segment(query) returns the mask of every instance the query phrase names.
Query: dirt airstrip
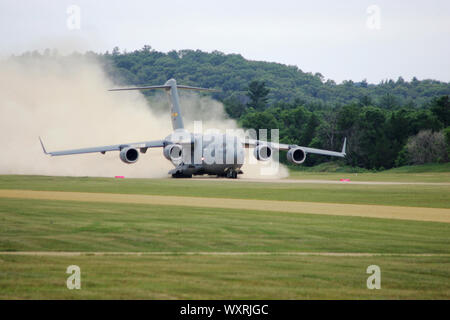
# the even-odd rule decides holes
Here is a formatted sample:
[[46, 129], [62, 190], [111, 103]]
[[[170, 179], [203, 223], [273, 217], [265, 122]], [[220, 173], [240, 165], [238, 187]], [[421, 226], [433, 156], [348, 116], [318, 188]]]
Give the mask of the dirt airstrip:
[[0, 190], [0, 198], [32, 199], [41, 200], [75, 201], [88, 202], [123, 203], [157, 205], [186, 206], [212, 208], [221, 208], [247, 210], [252, 210], [329, 215], [396, 219], [439, 222], [450, 223], [450, 209], [440, 208], [407, 207], [397, 206], [371, 205], [329, 203], [310, 202], [243, 199], [213, 198], [149, 195], [127, 194], [99, 193], [73, 192], [43, 191], [17, 190]]

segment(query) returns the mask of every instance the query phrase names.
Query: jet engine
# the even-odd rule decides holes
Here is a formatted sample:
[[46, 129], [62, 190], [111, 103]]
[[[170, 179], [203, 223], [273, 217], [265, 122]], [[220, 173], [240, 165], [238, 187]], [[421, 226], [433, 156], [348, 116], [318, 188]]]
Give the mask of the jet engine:
[[127, 148], [123, 148], [120, 152], [120, 159], [124, 162], [128, 164], [134, 163], [138, 160], [139, 154], [138, 150], [134, 148], [130, 147], [125, 147]]
[[306, 159], [306, 153], [302, 148], [298, 147], [296, 147], [289, 149], [289, 151], [287, 153], [287, 159], [290, 163], [297, 164], [302, 164]]
[[258, 145], [254, 150], [254, 155], [257, 160], [262, 161], [266, 161], [270, 159], [272, 155], [272, 148], [267, 145]]
[[181, 160], [182, 156], [182, 152], [183, 150], [181, 145], [175, 144], [170, 144], [165, 147], [163, 151], [164, 157], [168, 160], [173, 161], [177, 161]]

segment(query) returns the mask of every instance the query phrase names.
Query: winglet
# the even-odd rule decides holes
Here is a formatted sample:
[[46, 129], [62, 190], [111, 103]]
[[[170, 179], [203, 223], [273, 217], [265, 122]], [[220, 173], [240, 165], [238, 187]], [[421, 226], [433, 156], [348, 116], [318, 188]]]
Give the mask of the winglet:
[[46, 150], [42, 141], [41, 137], [39, 137], [39, 140], [44, 153], [44, 154], [48, 155], [49, 154]]
[[344, 138], [344, 141], [341, 153], [345, 156], [346, 154], [346, 140], [348, 139]]

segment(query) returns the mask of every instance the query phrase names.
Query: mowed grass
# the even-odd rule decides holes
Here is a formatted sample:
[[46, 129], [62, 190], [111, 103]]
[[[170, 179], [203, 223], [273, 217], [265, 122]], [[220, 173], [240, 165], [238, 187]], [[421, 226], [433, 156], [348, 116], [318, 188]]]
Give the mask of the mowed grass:
[[350, 173], [328, 172], [315, 172], [291, 171], [289, 178], [291, 179], [306, 180], [333, 180], [338, 181], [341, 179], [349, 179], [353, 181], [388, 182], [422, 183], [450, 183], [450, 172], [423, 172], [413, 173], [389, 172], [365, 173]]
[[360, 172], [356, 173], [358, 169], [347, 167], [342, 167], [333, 162], [329, 162], [313, 167], [306, 167], [290, 170], [290, 178], [302, 180], [312, 179], [325, 180], [338, 180], [344, 178], [354, 181], [396, 182], [405, 182], [446, 183], [450, 183], [450, 163], [417, 165], [400, 167], [378, 172]]
[[[325, 215], [301, 214], [247, 210], [201, 208], [165, 205], [157, 206], [0, 198], [0, 251], [144, 252], [167, 254], [135, 256], [119, 255], [92, 256], [13, 256], [0, 254], [0, 299], [287, 299], [450, 299], [450, 225], [445, 223]], [[446, 186], [391, 186], [286, 184], [175, 180], [80, 178], [22, 176], [0, 176], [0, 189], [17, 189], [125, 193], [284, 200], [294, 201], [301, 200], [312, 201], [433, 207], [450, 207], [448, 198], [449, 190]], [[77, 264], [81, 268], [82, 290], [66, 289], [66, 267]], [[381, 266], [381, 290], [366, 289], [367, 267], [373, 264]], [[286, 252], [391, 254], [387, 256], [349, 256], [285, 255]], [[187, 255], [188, 252], [249, 252], [243, 255]], [[434, 254], [434, 256], [408, 256], [404, 254]], [[253, 255], [258, 252], [272, 253], [268, 255]]]
[[0, 251], [93, 251], [196, 252], [200, 251], [215, 252], [279, 252], [292, 251], [325, 252], [416, 253], [443, 253], [450, 254], [449, 238], [450, 232], [450, 224], [444, 223], [337, 216], [227, 209], [221, 209], [175, 206], [151, 206], [134, 204], [85, 203], [80, 202], [37, 200], [0, 199]]
[[184, 179], [128, 179], [67, 177], [29, 176], [3, 175], [0, 179], [0, 189], [15, 189], [61, 191], [96, 192], [136, 194], [206, 197], [293, 201], [304, 201], [338, 203], [370, 204], [385, 205], [450, 208], [450, 185], [365, 185], [337, 184], [270, 183], [262, 182], [214, 181], [203, 181]]
[[[296, 214], [258, 211], [167, 206], [160, 206], [33, 200], [0, 199], [0, 251], [67, 251], [96, 252], [172, 252], [164, 255], [122, 256], [75, 256], [71, 257], [19, 256], [0, 255], [0, 299], [282, 299], [450, 299], [450, 267], [449, 224], [354, 217]], [[282, 255], [292, 251], [311, 252], [361, 252], [393, 254], [393, 256], [355, 257]], [[68, 265], [79, 265], [82, 275], [82, 290], [68, 290], [64, 284], [68, 276], [65, 272]], [[373, 264], [380, 266], [382, 273], [382, 290], [370, 290], [366, 289], [367, 267]], [[186, 255], [187, 252], [272, 252], [274, 255]], [[428, 257], [407, 257], [405, 253], [431, 253], [444, 255]]]
[[[300, 256], [191, 256], [179, 255], [157, 256], [90, 256], [68, 257], [32, 257], [0, 255], [0, 299], [446, 299], [450, 299], [449, 268], [448, 258], [438, 257], [344, 257]], [[67, 290], [65, 281], [69, 275], [65, 273], [68, 265], [78, 265], [81, 270], [81, 290]], [[369, 290], [366, 286], [367, 277], [366, 270], [368, 266], [375, 264], [381, 268], [381, 290]]]

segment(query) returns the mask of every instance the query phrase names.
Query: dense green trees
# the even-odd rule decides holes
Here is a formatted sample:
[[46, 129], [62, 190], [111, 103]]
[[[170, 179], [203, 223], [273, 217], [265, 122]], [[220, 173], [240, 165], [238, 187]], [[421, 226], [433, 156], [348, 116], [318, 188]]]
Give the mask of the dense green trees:
[[[308, 110], [300, 101], [292, 104], [280, 103], [267, 107], [263, 111], [259, 111], [234, 101], [233, 108], [243, 110], [238, 118], [242, 127], [255, 129], [266, 128], [280, 128], [280, 142], [340, 150], [344, 136], [348, 139], [347, 157], [344, 161], [350, 165], [374, 169], [390, 168], [394, 166], [423, 163], [429, 161], [448, 161], [448, 149], [450, 145], [444, 140], [450, 137], [450, 129], [441, 132], [448, 120], [448, 113], [450, 109], [447, 95], [432, 100], [429, 107], [420, 109], [404, 107], [399, 109], [395, 105], [389, 108], [378, 107], [359, 102], [324, 110]], [[310, 156], [305, 165], [316, 164], [327, 159]], [[249, 88], [248, 95], [252, 101], [254, 93]], [[425, 154], [418, 154], [420, 147]]]
[[117, 47], [110, 53], [96, 55], [103, 60], [106, 71], [119, 82], [127, 85], [156, 84], [164, 83], [167, 79], [174, 77], [181, 83], [221, 89], [222, 93], [217, 93], [213, 96], [222, 101], [233, 98], [245, 104], [249, 99], [246, 93], [250, 83], [254, 81], [264, 82], [266, 86], [270, 91], [267, 97], [267, 103], [271, 105], [279, 102], [292, 103], [297, 100], [315, 108], [327, 108], [331, 106], [353, 103], [376, 106], [385, 109], [394, 109], [404, 107], [412, 107], [419, 108], [429, 103], [433, 98], [450, 94], [450, 84], [432, 80], [419, 80], [415, 78], [409, 82], [400, 77], [396, 80], [385, 80], [376, 85], [368, 83], [365, 79], [360, 82], [345, 81], [341, 84], [337, 84], [332, 80], [326, 79], [319, 73], [307, 73], [295, 66], [289, 66], [277, 63], [247, 60], [239, 54], [227, 54], [217, 51], [209, 53], [198, 50], [182, 50], [165, 53], [154, 50], [148, 45], [141, 49], [127, 53], [121, 53]]
[[269, 94], [270, 90], [265, 86], [265, 82], [263, 81], [253, 81], [249, 84], [248, 88], [248, 92], [247, 94], [250, 100], [247, 104], [247, 106], [253, 108], [257, 111], [262, 111], [266, 108], [268, 99], [267, 96]]
[[[365, 79], [360, 82], [348, 81], [338, 84], [331, 80], [325, 80], [321, 74], [306, 73], [295, 66], [287, 66], [282, 64], [247, 60], [238, 54], [226, 54], [216, 51], [208, 53], [197, 50], [183, 50], [164, 53], [153, 50], [147, 45], [143, 49], [128, 53], [120, 53], [117, 48], [110, 54], [98, 55], [110, 76], [125, 84], [159, 84], [174, 76], [179, 83], [222, 89], [214, 97], [224, 102], [226, 111], [230, 117], [235, 118], [244, 128], [263, 129], [280, 128], [280, 142], [340, 150], [344, 136], [348, 138], [348, 157], [344, 160], [347, 164], [369, 168], [387, 168], [412, 162], [406, 144], [422, 130], [437, 132], [450, 125], [450, 84], [437, 81], [413, 79], [409, 82], [400, 77], [396, 81], [389, 79], [376, 85], [367, 83]], [[306, 166], [328, 160], [322, 157], [309, 157]]]
[[[386, 168], [412, 163], [411, 150], [407, 145], [422, 131], [429, 130], [429, 135], [436, 137], [435, 132], [441, 132], [438, 145], [442, 147], [442, 140], [447, 141], [447, 156], [433, 157], [442, 161], [447, 161], [450, 148], [450, 84], [433, 80], [419, 80], [415, 77], [409, 82], [400, 77], [395, 81], [391, 79], [375, 84], [368, 83], [365, 79], [360, 82], [346, 81], [338, 85], [332, 80], [327, 80], [319, 73], [306, 73], [297, 67], [274, 63], [247, 60], [238, 54], [226, 54], [216, 51], [208, 53], [197, 50], [182, 50], [165, 53], [156, 51], [149, 46], [129, 53], [121, 53], [117, 46], [111, 53], [99, 54], [88, 52], [84, 56], [99, 61], [108, 75], [120, 85], [148, 85], [161, 84], [173, 77], [183, 84], [222, 89], [212, 96], [224, 103], [227, 114], [245, 128], [262, 129], [279, 128], [280, 142], [336, 150], [340, 150], [344, 137], [348, 138], [346, 164], [373, 169]], [[308, 156], [306, 166], [329, 160], [324, 157]], [[31, 55], [40, 55], [35, 51]]]
[[431, 110], [442, 123], [445, 127], [446, 127], [450, 126], [450, 105], [449, 96], [447, 95], [448, 96], [443, 96], [433, 100], [432, 104], [431, 105]]

